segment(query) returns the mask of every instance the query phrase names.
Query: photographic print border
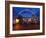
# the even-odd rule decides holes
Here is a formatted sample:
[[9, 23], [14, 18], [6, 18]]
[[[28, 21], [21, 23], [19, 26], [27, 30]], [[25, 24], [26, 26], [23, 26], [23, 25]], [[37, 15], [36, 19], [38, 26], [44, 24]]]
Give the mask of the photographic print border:
[[[5, 1], [5, 35], [6, 37], [10, 37], [23, 36], [27, 36], [40, 35], [44, 35], [45, 33], [45, 7], [44, 3], [31, 2], [25, 2], [13, 1]], [[43, 7], [42, 11], [43, 9], [42, 13], [43, 15], [42, 18], [43, 16], [42, 28], [42, 33], [30, 33], [18, 34], [10, 34], [10, 4], [14, 4], [27, 5], [33, 5], [42, 6]]]
[[[17, 34], [28, 33], [35, 33], [42, 32], [42, 6], [38, 6], [32, 5], [24, 5], [14, 4], [10, 4], [10, 34]], [[26, 30], [22, 31], [24, 30], [16, 31], [14, 30], [13, 32], [13, 26], [12, 28], [13, 24], [13, 20], [12, 22], [13, 18], [13, 15], [12, 17], [13, 13], [13, 7], [19, 7], [30, 8], [39, 8], [40, 10], [40, 28], [36, 30]], [[25, 10], [24, 9], [24, 11], [25, 11]], [[28, 9], [28, 11], [29, 11], [29, 10]], [[21, 10], [21, 12], [22, 12], [22, 11]], [[33, 14], [34, 14], [34, 13], [33, 12]], [[39, 31], [39, 29], [40, 29], [40, 30]]]

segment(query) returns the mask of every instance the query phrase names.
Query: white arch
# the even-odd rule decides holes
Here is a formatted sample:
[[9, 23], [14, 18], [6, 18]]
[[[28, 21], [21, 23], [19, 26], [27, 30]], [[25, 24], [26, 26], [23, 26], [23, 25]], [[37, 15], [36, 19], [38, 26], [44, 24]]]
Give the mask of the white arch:
[[32, 10], [26, 9], [21, 11], [17, 14], [20, 14], [24, 11], [28, 11], [32, 13], [34, 16], [34, 12], [30, 11]]

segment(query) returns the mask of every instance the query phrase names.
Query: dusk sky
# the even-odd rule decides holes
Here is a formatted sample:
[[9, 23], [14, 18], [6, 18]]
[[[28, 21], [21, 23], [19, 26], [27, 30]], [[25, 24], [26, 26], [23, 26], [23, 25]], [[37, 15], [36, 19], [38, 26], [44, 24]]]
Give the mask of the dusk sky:
[[32, 17], [32, 12], [37, 16], [39, 17], [40, 13], [40, 8], [30, 8], [18, 7], [13, 7], [13, 17], [21, 15], [23, 17]]

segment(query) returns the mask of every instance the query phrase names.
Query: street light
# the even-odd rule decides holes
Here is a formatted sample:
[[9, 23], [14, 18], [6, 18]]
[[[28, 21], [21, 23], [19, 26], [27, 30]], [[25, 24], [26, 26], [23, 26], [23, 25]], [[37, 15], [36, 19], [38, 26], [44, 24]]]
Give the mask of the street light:
[[14, 22], [19, 23], [19, 19], [15, 19], [17, 20]]

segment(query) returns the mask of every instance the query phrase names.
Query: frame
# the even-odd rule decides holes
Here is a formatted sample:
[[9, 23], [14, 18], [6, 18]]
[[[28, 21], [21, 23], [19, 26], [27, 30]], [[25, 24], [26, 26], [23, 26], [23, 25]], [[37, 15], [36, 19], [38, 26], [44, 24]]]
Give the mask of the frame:
[[[37, 3], [37, 2], [19, 2], [19, 1], [7, 1], [5, 2], [5, 27], [6, 29], [5, 29], [5, 35], [6, 37], [18, 37], [18, 36], [33, 36], [33, 35], [44, 35], [45, 34], [45, 6], [44, 3]], [[13, 20], [12, 18], [15, 18], [13, 17], [14, 15], [12, 16], [12, 14], [14, 14], [13, 10], [14, 11], [14, 9], [18, 9], [16, 7], [19, 7], [19, 10], [21, 9], [22, 10], [24, 11], [26, 9], [27, 12], [26, 13], [28, 12], [28, 9], [33, 9], [34, 10], [34, 12], [36, 12], [39, 11], [39, 13], [38, 13], [40, 17], [39, 18], [41, 19], [39, 20], [40, 22], [38, 22], [39, 25], [39, 27], [37, 25], [35, 25], [35, 29], [33, 25], [29, 27], [31, 29], [27, 29], [27, 28], [23, 29], [24, 27], [21, 29], [18, 30], [18, 29], [16, 30], [16, 26], [13, 27], [14, 24], [14, 22], [16, 20], [12, 21]], [[35, 9], [36, 9], [37, 11], [35, 11]], [[18, 10], [16, 10], [16, 13]], [[34, 15], [34, 13], [31, 14]], [[14, 30], [14, 27], [15, 27], [15, 30]], [[30, 12], [32, 12], [31, 10]], [[37, 21], [35, 23], [37, 23]], [[20, 12], [21, 13], [22, 11]], [[30, 13], [28, 14], [29, 15]], [[13, 8], [15, 8], [13, 9]], [[40, 8], [38, 9], [38, 8]], [[24, 16], [23, 14], [22, 14]], [[19, 18], [21, 18], [19, 17]], [[34, 21], [33, 22], [34, 23]], [[23, 8], [23, 9], [22, 8]], [[34, 8], [35, 8], [35, 9]], [[23, 9], [24, 9], [24, 10]], [[25, 14], [25, 13], [24, 13]], [[17, 17], [16, 17], [17, 18]], [[18, 21], [18, 20], [17, 20]], [[21, 22], [22, 23], [22, 22]], [[32, 22], [31, 22], [32, 23]], [[18, 28], [19, 28], [19, 27]], [[32, 28], [31, 27], [32, 27]], [[33, 29], [32, 29], [33, 28]], [[22, 30], [23, 29], [23, 30]]]

